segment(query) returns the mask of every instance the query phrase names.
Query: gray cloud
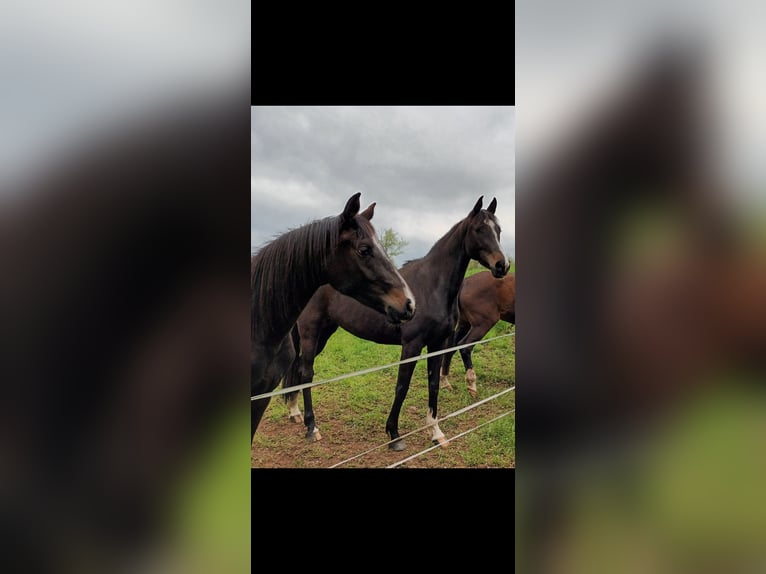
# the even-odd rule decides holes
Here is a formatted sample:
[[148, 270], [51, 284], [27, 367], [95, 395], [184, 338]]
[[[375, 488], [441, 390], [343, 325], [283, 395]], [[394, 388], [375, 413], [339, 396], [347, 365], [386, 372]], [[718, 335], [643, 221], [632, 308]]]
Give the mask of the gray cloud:
[[405, 252], [397, 258], [397, 263], [424, 255], [433, 243], [469, 212], [479, 196], [485, 196], [485, 205], [495, 196], [498, 200], [498, 215], [503, 229], [502, 244], [510, 254], [515, 255], [515, 178], [514, 135], [515, 111], [512, 107], [253, 107], [251, 113], [251, 250], [277, 235], [313, 219], [339, 212], [350, 195], [361, 190], [363, 206], [377, 201], [374, 223], [379, 231], [390, 226], [409, 242]]

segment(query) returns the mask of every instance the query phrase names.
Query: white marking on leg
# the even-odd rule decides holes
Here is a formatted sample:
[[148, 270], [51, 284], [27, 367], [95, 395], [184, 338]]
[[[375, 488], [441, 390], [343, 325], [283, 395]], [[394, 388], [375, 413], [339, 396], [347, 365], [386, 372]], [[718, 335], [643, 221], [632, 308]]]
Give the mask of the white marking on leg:
[[429, 426], [433, 425], [432, 432], [432, 440], [437, 441], [441, 443], [445, 436], [439, 427], [437, 419], [432, 416], [432, 412], [430, 408], [427, 415], [427, 425]]
[[289, 417], [292, 422], [302, 422], [302, 415], [298, 405], [298, 397], [296, 393], [295, 397], [288, 398]]

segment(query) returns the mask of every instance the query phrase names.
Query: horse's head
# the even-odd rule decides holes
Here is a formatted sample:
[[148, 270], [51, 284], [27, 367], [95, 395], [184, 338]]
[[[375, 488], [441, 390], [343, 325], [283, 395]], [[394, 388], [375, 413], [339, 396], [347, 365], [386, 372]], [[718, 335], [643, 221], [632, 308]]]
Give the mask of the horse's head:
[[374, 212], [375, 202], [360, 214], [360, 193], [356, 193], [348, 201], [343, 211], [338, 218], [340, 229], [338, 247], [327, 268], [327, 280], [333, 288], [378, 311], [385, 313], [392, 323], [399, 323], [411, 319], [415, 311], [415, 299], [410, 289], [379, 242], [371, 222]]
[[491, 271], [494, 278], [500, 278], [506, 275], [510, 266], [500, 244], [501, 227], [495, 215], [497, 200], [493, 198], [486, 210], [482, 209], [483, 196], [478, 199], [471, 212], [466, 219], [467, 230], [464, 241], [465, 250], [469, 256]]

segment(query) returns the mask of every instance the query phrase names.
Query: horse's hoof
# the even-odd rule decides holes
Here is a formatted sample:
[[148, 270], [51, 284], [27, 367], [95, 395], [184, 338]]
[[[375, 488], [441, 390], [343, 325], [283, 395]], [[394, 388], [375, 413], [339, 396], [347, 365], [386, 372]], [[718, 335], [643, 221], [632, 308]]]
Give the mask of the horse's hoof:
[[405, 450], [406, 446], [405, 442], [404, 441], [400, 439], [393, 442], [388, 445], [389, 449], [393, 451], [401, 451]]
[[306, 435], [306, 439], [310, 442], [316, 442], [321, 440], [321, 436], [320, 431], [316, 430], [312, 432], [311, 431], [307, 431]]
[[437, 439], [433, 439], [432, 442], [433, 445], [439, 445], [443, 448], [447, 448], [449, 441], [447, 441], [444, 437], [440, 437]]
[[471, 398], [476, 398], [477, 396], [477, 392], [476, 388], [470, 388], [469, 386], [468, 390], [469, 394], [473, 397]]
[[303, 423], [303, 419], [301, 414], [297, 414], [299, 415], [290, 415], [290, 421], [293, 423]]
[[452, 390], [452, 388], [451, 384], [450, 384], [447, 376], [442, 375], [440, 378], [440, 388], [445, 389]]

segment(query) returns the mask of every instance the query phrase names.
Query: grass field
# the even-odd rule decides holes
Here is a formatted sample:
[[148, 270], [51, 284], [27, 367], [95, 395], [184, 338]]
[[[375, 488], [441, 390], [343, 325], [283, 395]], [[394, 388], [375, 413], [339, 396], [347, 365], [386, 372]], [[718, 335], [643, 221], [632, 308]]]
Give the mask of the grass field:
[[[388, 440], [385, 430], [385, 422], [393, 400], [397, 369], [393, 367], [365, 375], [327, 383], [313, 389], [314, 408], [323, 440], [311, 443], [304, 438], [304, 425], [289, 422], [286, 405], [281, 397], [273, 397], [256, 434], [251, 451], [251, 466], [285, 468], [329, 467], [368, 450], [373, 451], [343, 464], [342, 467], [386, 467], [431, 447], [430, 431], [422, 430], [406, 438], [407, 448], [402, 452], [394, 452], [383, 446]], [[445, 448], [435, 448], [400, 466], [406, 467], [471, 468], [511, 468], [515, 466], [515, 393], [511, 391], [459, 415], [443, 420], [448, 415], [515, 386], [515, 335], [475, 346], [473, 354], [474, 365], [478, 378], [478, 396], [474, 399], [467, 391], [462, 363], [458, 353], [453, 357], [450, 380], [453, 390], [442, 389], [439, 394], [439, 424], [448, 439], [480, 426], [475, 430], [457, 438]], [[339, 328], [315, 362], [315, 381], [371, 367], [395, 362], [400, 359], [401, 347], [376, 344], [356, 337]], [[401, 414], [399, 428], [402, 435], [425, 426], [427, 407], [426, 361], [418, 361]], [[500, 321], [484, 338], [513, 333], [512, 325]], [[477, 266], [470, 266], [467, 276], [482, 269]]]

